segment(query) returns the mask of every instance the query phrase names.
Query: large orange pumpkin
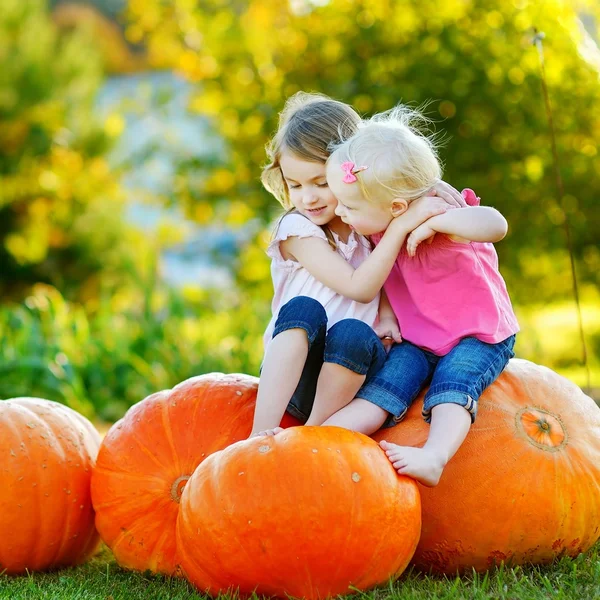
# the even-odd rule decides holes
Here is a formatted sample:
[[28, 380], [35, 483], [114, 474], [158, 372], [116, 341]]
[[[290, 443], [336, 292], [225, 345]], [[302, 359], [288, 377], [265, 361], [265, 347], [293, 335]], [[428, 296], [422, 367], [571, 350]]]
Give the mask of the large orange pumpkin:
[[[447, 466], [437, 487], [431, 488], [420, 487], [423, 509], [422, 536], [413, 561], [421, 568], [446, 573], [475, 569], [481, 571], [505, 560], [513, 564], [549, 562], [560, 554], [573, 556], [590, 548], [600, 538], [600, 408], [575, 385], [549, 369], [524, 360], [514, 359], [495, 383], [486, 390], [481, 399], [477, 419], [465, 442]], [[421, 416], [422, 396], [409, 411], [404, 421], [392, 428], [378, 432], [374, 437], [409, 446], [422, 446], [429, 431]]]
[[73, 410], [56, 402], [35, 398], [16, 398], [0, 402], [0, 570], [13, 574], [57, 568], [82, 563], [97, 549], [99, 538], [94, 526], [94, 516], [90, 494], [90, 478], [100, 442], [99, 434], [88, 420]]
[[212, 594], [238, 589], [243, 596], [256, 591], [259, 595], [304, 597], [308, 600], [350, 593], [353, 587], [363, 590], [396, 577], [405, 569], [416, 547], [421, 527], [421, 509], [417, 486], [413, 479], [398, 476], [377, 443], [362, 434], [335, 427], [295, 427], [273, 437], [246, 440], [212, 455], [197, 468], [184, 490], [177, 525], [177, 540], [183, 568], [188, 579], [202, 591]]
[[[176, 551], [175, 528], [182, 490], [198, 465], [209, 455], [247, 437], [250, 433], [258, 385], [258, 378], [240, 374], [227, 375], [212, 373], [188, 379], [172, 389], [155, 393], [132, 407], [121, 420], [114, 424], [103, 440], [92, 479], [92, 496], [96, 514], [96, 525], [104, 542], [110, 547], [120, 565], [133, 569], [175, 574], [179, 562]], [[299, 423], [286, 414], [283, 427]]]

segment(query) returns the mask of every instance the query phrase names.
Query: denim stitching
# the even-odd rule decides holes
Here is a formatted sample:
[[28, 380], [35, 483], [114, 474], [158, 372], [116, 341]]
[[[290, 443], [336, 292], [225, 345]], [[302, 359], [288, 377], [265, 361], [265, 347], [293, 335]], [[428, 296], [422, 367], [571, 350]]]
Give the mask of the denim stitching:
[[308, 415], [306, 415], [294, 404], [290, 401], [290, 402], [286, 408], [286, 412], [288, 412], [301, 421], [306, 422], [304, 421], [308, 420]]
[[304, 321], [286, 321], [285, 323], [276, 327], [273, 333], [272, 338], [290, 329], [300, 328], [306, 331], [308, 338], [310, 344], [312, 345], [323, 327], [319, 326], [315, 328], [311, 326], [308, 322]]
[[[377, 387], [395, 396], [399, 397], [402, 395], [398, 392], [398, 388], [391, 383], [389, 383], [385, 380], [377, 376], [370, 380], [368, 385], [372, 386]], [[418, 393], [416, 391], [414, 398]]]
[[403, 420], [405, 417], [408, 411], [408, 407], [407, 407], [397, 416], [393, 417], [393, 422], [396, 424]]
[[360, 375], [365, 375], [368, 371], [368, 366], [365, 370], [363, 365], [358, 365], [352, 361], [343, 357], [336, 355], [324, 355], [324, 362], [338, 364], [347, 368]]
[[484, 379], [494, 370], [493, 367], [502, 360], [504, 361], [504, 367], [490, 383], [483, 389], [485, 389], [495, 381], [505, 367], [508, 361], [511, 358], [506, 356], [506, 349], [505, 351], [497, 355], [494, 361], [489, 365], [487, 370], [476, 380], [476, 386], [479, 386]]
[[[470, 412], [469, 407], [474, 404], [478, 402], [469, 394], [465, 392], [457, 391], [451, 391], [458, 395], [465, 396], [467, 399], [465, 404], [459, 404], [462, 406]], [[429, 400], [431, 401], [439, 396], [443, 396], [447, 394], [447, 390], [443, 392], [437, 393], [430, 397]], [[427, 409], [423, 409], [426, 413], [430, 414], [432, 407]], [[458, 404], [457, 402], [451, 402], [454, 404]], [[433, 405], [436, 406], [440, 404], [438, 403]]]
[[434, 396], [440, 393], [451, 391], [450, 392], [464, 393], [467, 394], [473, 392], [474, 386], [457, 382], [445, 382], [443, 383], [439, 383], [434, 386], [430, 387], [427, 394], [429, 396]]
[[[449, 391], [454, 391], [462, 393], [471, 394], [476, 390], [481, 383], [489, 374], [500, 360], [505, 359], [505, 367], [511, 357], [505, 358], [508, 349], [509, 353], [513, 352], [507, 347], [502, 353], [497, 354], [495, 359], [490, 363], [486, 371], [481, 374], [474, 384], [468, 385], [457, 382], [452, 382], [437, 384], [433, 387], [429, 389], [427, 395], [435, 396], [442, 392]], [[485, 389], [493, 383], [494, 379]], [[500, 371], [496, 378], [500, 375], [502, 371]]]
[[[439, 406], [443, 404], [456, 404], [466, 409], [471, 415], [473, 423], [477, 412], [479, 402], [465, 392], [464, 394], [467, 398], [467, 402], [464, 405], [457, 402], [442, 402], [435, 404], [427, 409], [423, 408], [422, 413], [421, 411], [422, 416], [426, 422], [430, 422], [432, 410], [434, 407]], [[433, 395], [429, 400], [438, 396], [442, 396], [447, 392], [441, 392]], [[457, 394], [463, 394], [463, 392], [456, 391]]]
[[[409, 406], [412, 404], [412, 400], [408, 403], [405, 402], [403, 397], [398, 393], [394, 393], [382, 386], [371, 381], [369, 381], [367, 385], [363, 386], [357, 393], [356, 397], [362, 398], [380, 406], [377, 402], [369, 399], [364, 392], [366, 390], [368, 391], [372, 389], [380, 394], [383, 392], [387, 405], [392, 406], [395, 402], [405, 407], [405, 412], [407, 411]], [[389, 396], [393, 396], [391, 402], [387, 402]], [[382, 407], [386, 410], [388, 408]]]
[[[370, 369], [378, 363], [381, 363], [380, 369], [385, 361], [385, 356], [380, 358], [378, 343], [380, 343], [379, 338], [373, 337], [373, 338], [359, 340], [364, 344], [361, 353], [364, 359], [358, 362], [335, 352], [328, 351], [328, 348], [332, 345], [328, 338], [325, 345], [324, 362], [339, 364], [347, 368], [360, 375], [368, 375]], [[359, 321], [359, 324], [372, 331], [367, 325]], [[340, 323], [344, 321], [340, 321], [332, 327], [332, 330]], [[381, 351], [384, 351], [382, 346]]]

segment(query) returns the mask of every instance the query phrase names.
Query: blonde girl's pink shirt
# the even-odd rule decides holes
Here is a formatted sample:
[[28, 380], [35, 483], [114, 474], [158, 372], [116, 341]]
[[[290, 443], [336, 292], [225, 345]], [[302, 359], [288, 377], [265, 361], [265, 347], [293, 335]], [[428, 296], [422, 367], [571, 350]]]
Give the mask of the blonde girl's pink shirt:
[[[415, 257], [409, 257], [404, 245], [384, 286], [404, 339], [439, 356], [445, 355], [465, 337], [473, 337], [490, 344], [499, 343], [520, 330], [505, 283], [498, 269], [498, 258], [493, 244], [476, 242], [464, 243], [454, 241], [447, 235], [437, 233], [431, 244], [421, 243]], [[479, 199], [472, 190], [464, 190], [463, 195], [469, 205], [479, 205]], [[371, 236], [376, 245], [383, 235]]]
[[[290, 237], [316, 237], [327, 242], [327, 237], [323, 230], [305, 217], [297, 213], [290, 213], [281, 220], [267, 249], [267, 254], [272, 259], [271, 272], [274, 288], [274, 294], [272, 304], [272, 316], [263, 338], [265, 351], [271, 339], [277, 317], [281, 308], [294, 297], [305, 296], [315, 299], [324, 307], [327, 315], [329, 328], [342, 319], [353, 318], [360, 320], [372, 327], [376, 321], [379, 303], [379, 295], [370, 303], [360, 303], [342, 296], [316, 279], [297, 261], [285, 259], [281, 254], [280, 243]], [[355, 269], [367, 258], [371, 251], [370, 242], [365, 238], [352, 231], [346, 244], [335, 234], [333, 234], [339, 254]]]

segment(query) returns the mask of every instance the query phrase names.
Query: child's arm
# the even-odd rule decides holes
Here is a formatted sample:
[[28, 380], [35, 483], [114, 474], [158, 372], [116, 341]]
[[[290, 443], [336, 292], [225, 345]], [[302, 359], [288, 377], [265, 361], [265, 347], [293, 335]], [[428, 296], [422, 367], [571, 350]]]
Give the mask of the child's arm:
[[407, 242], [407, 251], [410, 256], [414, 256], [419, 244], [436, 233], [445, 233], [457, 241], [496, 242], [504, 238], [507, 232], [508, 226], [505, 218], [496, 210], [490, 207], [472, 206], [464, 208], [451, 210], [431, 218], [416, 228], [409, 236]]
[[374, 329], [375, 332], [382, 341], [387, 350], [394, 342], [398, 343], [402, 342], [402, 339], [398, 321], [384, 289], [382, 288], [380, 298], [378, 316], [378, 322]]
[[407, 235], [421, 223], [428, 219], [445, 211], [447, 207], [446, 201], [435, 197], [425, 197], [414, 201], [406, 212], [392, 221], [378, 245], [363, 263], [356, 270], [337, 253], [333, 251], [325, 240], [314, 237], [288, 237], [280, 246], [310, 272], [319, 281], [341, 295], [362, 303], [367, 303], [373, 300], [382, 287], [393, 266]]
[[380, 290], [391, 270], [410, 229], [399, 225], [393, 228], [391, 224], [378, 245], [359, 267], [355, 269], [339, 254], [333, 250], [325, 240], [314, 237], [301, 238], [297, 237], [290, 237], [280, 244], [293, 258], [303, 266], [319, 281], [339, 294], [356, 301], [363, 303], [371, 302]]

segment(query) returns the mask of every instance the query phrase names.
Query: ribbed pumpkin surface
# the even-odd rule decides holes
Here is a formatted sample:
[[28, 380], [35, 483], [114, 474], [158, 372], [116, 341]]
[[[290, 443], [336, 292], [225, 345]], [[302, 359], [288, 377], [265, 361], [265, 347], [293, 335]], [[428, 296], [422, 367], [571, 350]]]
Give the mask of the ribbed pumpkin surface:
[[[250, 434], [258, 383], [258, 378], [240, 374], [227, 375], [212, 373], [188, 379], [170, 390], [155, 393], [132, 407], [121, 420], [114, 424], [103, 440], [92, 480], [92, 496], [96, 513], [96, 525], [104, 542], [110, 547], [120, 565], [133, 569], [175, 574], [179, 563], [175, 540], [175, 528], [181, 494], [189, 478], [200, 463], [214, 452], [245, 438]], [[286, 415], [283, 425], [297, 424], [295, 420]]]
[[236, 588], [244, 595], [254, 591], [266, 595], [303, 597], [309, 600], [350, 593], [356, 588], [363, 590], [401, 575], [413, 554], [420, 534], [421, 512], [418, 489], [414, 480], [397, 475], [383, 452], [373, 440], [361, 434], [335, 427], [296, 427], [273, 437], [255, 438], [241, 442], [211, 456], [199, 466], [189, 481], [183, 494], [177, 529], [178, 544], [185, 574], [201, 591], [207, 590], [213, 595]]
[[90, 482], [93, 466], [100, 443], [100, 436], [91, 423], [77, 412], [59, 403], [37, 398], [17, 398], [0, 402], [0, 570], [12, 574], [51, 569], [81, 563], [89, 557], [98, 546], [99, 538], [94, 526], [94, 516], [90, 494]]
[[[464, 444], [447, 466], [437, 488], [420, 487], [423, 509], [423, 531], [413, 562], [422, 568], [450, 574], [474, 568], [481, 571], [504, 560], [513, 563], [546, 563], [563, 553], [571, 557], [588, 549], [600, 538], [600, 408], [574, 384], [549, 369], [524, 360], [512, 359], [501, 377], [482, 395], [477, 419]], [[422, 396], [410, 409], [404, 421], [392, 428], [378, 432], [373, 438], [410, 446], [422, 446], [429, 431], [421, 416]]]

